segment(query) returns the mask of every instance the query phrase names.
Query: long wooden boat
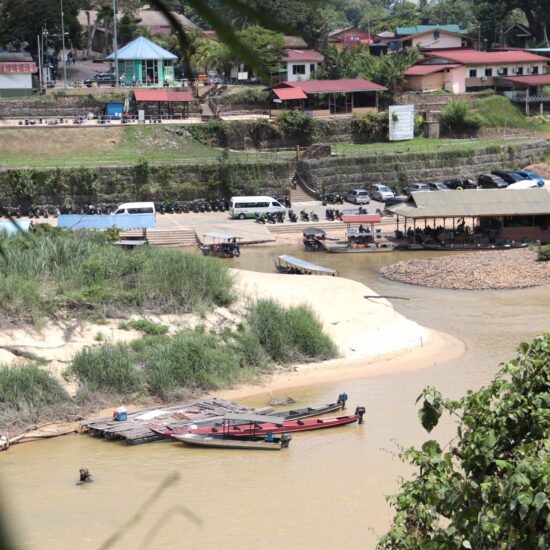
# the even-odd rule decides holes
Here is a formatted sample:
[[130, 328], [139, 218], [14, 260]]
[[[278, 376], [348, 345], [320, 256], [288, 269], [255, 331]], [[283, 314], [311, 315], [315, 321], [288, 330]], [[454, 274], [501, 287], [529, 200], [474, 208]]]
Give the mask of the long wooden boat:
[[357, 422], [360, 419], [358, 414], [326, 418], [314, 418], [299, 420], [291, 420], [280, 422], [258, 422], [247, 424], [227, 425], [185, 429], [177, 430], [158, 430], [158, 433], [168, 436], [181, 435], [189, 433], [203, 435], [222, 435], [226, 437], [260, 436], [264, 436], [269, 433], [274, 434], [290, 433], [308, 431], [331, 428], [345, 425]]
[[288, 447], [290, 439], [286, 437], [274, 438], [272, 442], [263, 438], [255, 437], [239, 438], [233, 437], [229, 437], [219, 434], [213, 434], [209, 435], [205, 434], [187, 433], [188, 434], [172, 435], [173, 439], [180, 441], [188, 445], [206, 448], [260, 450], [278, 451]]
[[280, 417], [284, 420], [294, 420], [313, 417], [339, 410], [343, 407], [340, 402], [335, 402], [327, 404], [310, 407], [306, 407], [270, 413], [270, 416], [276, 416]]
[[372, 253], [393, 252], [397, 246], [393, 243], [384, 242], [380, 243], [371, 243], [363, 245], [359, 245], [349, 244], [325, 247], [325, 251], [331, 253]]
[[319, 275], [338, 276], [339, 274], [337, 270], [329, 268], [316, 264], [288, 255], [282, 255], [278, 257], [278, 263], [274, 260], [275, 267], [278, 272], [284, 274], [294, 274], [298, 275], [302, 274], [313, 275]]

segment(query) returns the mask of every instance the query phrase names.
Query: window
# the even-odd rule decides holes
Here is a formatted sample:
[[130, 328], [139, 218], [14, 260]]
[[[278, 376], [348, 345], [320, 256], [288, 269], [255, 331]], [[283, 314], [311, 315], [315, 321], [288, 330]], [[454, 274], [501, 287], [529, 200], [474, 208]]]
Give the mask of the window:
[[516, 74], [518, 75], [522, 75], [524, 71], [523, 72], [523, 67], [517, 67], [516, 70]]
[[310, 74], [314, 73], [315, 69], [315, 65], [314, 64], [310, 64]]
[[504, 76], [508, 75], [508, 69], [507, 67], [503, 67], [502, 69], [501, 67], [499, 74], [502, 74], [500, 75]]
[[469, 72], [469, 76], [470, 78], [474, 78], [477, 77], [477, 70], [475, 69], [470, 69]]
[[486, 68], [485, 71], [485, 76], [490, 77], [493, 75], [493, 69], [491, 68]]
[[531, 67], [532, 71], [532, 74], [538, 74], [539, 67], [537, 66], [533, 66]]
[[293, 74], [296, 75], [305, 75], [305, 65], [293, 65]]
[[433, 33], [433, 36], [434, 40], [439, 40], [440, 38], [440, 32], [439, 30], [435, 30]]

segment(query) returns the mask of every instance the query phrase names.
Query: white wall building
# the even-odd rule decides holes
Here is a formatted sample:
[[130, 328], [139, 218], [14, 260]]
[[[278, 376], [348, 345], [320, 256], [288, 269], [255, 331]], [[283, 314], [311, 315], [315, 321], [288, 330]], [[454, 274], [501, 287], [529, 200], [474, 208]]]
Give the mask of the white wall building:
[[11, 97], [25, 95], [31, 95], [33, 92], [33, 82], [32, 75], [38, 72], [35, 62], [9, 62], [0, 62], [0, 97]]

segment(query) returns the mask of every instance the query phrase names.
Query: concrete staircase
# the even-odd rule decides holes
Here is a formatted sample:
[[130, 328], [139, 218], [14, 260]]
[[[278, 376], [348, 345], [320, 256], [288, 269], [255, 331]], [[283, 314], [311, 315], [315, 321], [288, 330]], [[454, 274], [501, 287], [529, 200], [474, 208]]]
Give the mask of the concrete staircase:
[[[173, 248], [178, 247], [188, 247], [197, 245], [197, 236], [194, 229], [176, 229], [172, 230], [152, 229], [147, 230], [147, 239], [150, 245]], [[122, 238], [139, 238], [142, 234], [141, 230], [124, 231], [120, 234]]]
[[336, 231], [345, 232], [348, 225], [340, 221], [329, 222], [320, 220], [319, 222], [306, 222], [288, 223], [271, 225], [268, 226], [268, 230], [273, 234], [301, 233], [306, 227], [313, 227], [321, 229], [327, 232], [332, 231]]

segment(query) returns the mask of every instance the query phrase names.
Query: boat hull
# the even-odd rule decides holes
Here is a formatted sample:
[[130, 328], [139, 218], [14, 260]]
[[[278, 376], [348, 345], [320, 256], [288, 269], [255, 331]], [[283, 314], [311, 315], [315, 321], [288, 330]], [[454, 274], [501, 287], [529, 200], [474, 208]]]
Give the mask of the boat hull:
[[331, 403], [329, 404], [311, 407], [307, 407], [298, 409], [294, 409], [272, 413], [269, 413], [273, 416], [279, 416], [286, 420], [292, 420], [308, 418], [336, 411], [341, 409], [341, 403]]
[[461, 246], [451, 246], [429, 245], [422, 245], [422, 249], [429, 250], [450, 252], [454, 251], [459, 252], [480, 251], [501, 250], [509, 250], [521, 248], [527, 248], [529, 244], [523, 243], [516, 245], [504, 245], [482, 246], [475, 246], [471, 247]]
[[359, 416], [355, 415], [349, 415], [338, 417], [309, 419], [284, 421], [281, 425], [270, 423], [264, 423], [253, 426], [247, 425], [234, 425], [223, 427], [219, 426], [176, 430], [153, 430], [158, 433], [169, 436], [192, 434], [201, 435], [211, 435], [226, 438], [264, 436], [269, 433], [273, 434], [292, 433], [324, 429], [342, 426], [357, 422]]
[[326, 252], [333, 253], [375, 253], [392, 252], [396, 249], [395, 245], [389, 245], [387, 246], [368, 247], [362, 248], [356, 248], [344, 246], [327, 247], [325, 248]]
[[173, 439], [180, 441], [187, 445], [206, 448], [229, 449], [259, 450], [278, 451], [284, 448], [281, 439], [271, 442], [260, 439], [249, 439], [227, 438], [221, 435], [204, 435], [189, 433], [188, 434], [172, 435]]

